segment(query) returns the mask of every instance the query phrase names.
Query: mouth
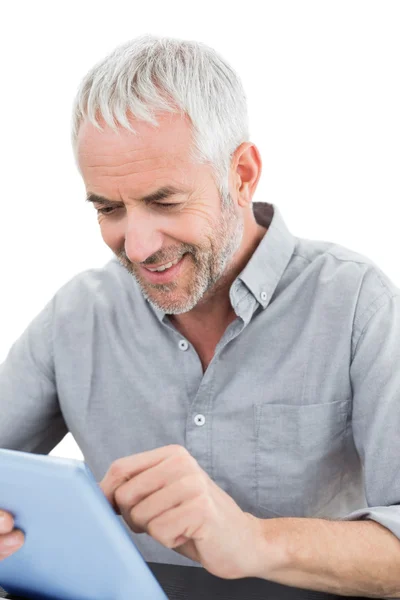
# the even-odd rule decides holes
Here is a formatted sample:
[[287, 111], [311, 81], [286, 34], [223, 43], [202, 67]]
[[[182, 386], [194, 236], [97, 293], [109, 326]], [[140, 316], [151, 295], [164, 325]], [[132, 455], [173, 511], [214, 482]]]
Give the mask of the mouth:
[[159, 284], [168, 283], [178, 276], [181, 270], [186, 258], [186, 252], [181, 258], [178, 263], [162, 271], [151, 271], [147, 268], [143, 266], [140, 267], [142, 272], [145, 277], [150, 283]]

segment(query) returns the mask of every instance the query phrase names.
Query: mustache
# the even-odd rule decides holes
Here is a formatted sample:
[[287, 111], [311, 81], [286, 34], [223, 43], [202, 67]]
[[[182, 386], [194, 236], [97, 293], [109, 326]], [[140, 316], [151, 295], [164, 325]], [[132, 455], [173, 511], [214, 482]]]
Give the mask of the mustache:
[[184, 252], [179, 255], [176, 255], [176, 254], [172, 257], [158, 257], [156, 256], [149, 259], [144, 262], [140, 263], [143, 266], [150, 266], [154, 264], [162, 264], [172, 262], [176, 260], [177, 259], [181, 259], [183, 255], [187, 253], [188, 252]]
[[119, 251], [116, 255], [124, 264], [132, 266], [135, 265], [140, 266], [150, 266], [154, 264], [162, 264], [174, 261], [174, 260], [182, 258], [183, 255], [189, 253], [194, 255], [195, 258], [196, 254], [196, 249], [191, 246], [186, 248], [181, 247], [178, 254], [175, 248], [173, 252], [160, 254], [155, 254], [141, 263], [133, 263], [127, 256], [125, 250]]

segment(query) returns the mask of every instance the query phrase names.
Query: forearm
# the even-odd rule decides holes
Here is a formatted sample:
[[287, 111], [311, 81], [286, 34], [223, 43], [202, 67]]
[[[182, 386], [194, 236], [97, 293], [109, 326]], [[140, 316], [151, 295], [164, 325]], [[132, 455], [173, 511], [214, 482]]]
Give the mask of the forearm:
[[321, 519], [292, 518], [261, 519], [262, 540], [266, 558], [271, 555], [275, 547], [280, 558], [280, 564], [271, 566], [262, 562], [263, 550], [258, 553], [261, 559], [258, 576], [289, 586], [328, 592], [346, 596], [363, 596], [375, 598], [400, 598], [400, 541], [387, 529], [376, 522], [367, 520], [350, 522], [333, 521]]

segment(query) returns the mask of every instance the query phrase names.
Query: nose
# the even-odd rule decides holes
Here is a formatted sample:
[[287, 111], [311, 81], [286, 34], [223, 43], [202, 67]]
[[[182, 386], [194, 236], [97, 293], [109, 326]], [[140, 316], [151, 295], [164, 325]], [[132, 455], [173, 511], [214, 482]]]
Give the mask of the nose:
[[136, 209], [128, 215], [127, 223], [125, 233], [125, 252], [127, 256], [132, 263], [139, 263], [143, 262], [162, 248], [163, 236], [157, 226], [156, 220], [152, 215], [146, 214], [145, 210]]

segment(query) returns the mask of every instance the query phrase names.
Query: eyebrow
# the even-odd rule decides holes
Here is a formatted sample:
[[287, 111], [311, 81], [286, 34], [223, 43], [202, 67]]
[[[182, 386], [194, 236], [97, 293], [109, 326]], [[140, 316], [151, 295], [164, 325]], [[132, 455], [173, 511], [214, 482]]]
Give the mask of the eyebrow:
[[[163, 186], [156, 191], [148, 195], [138, 198], [139, 202], [149, 203], [161, 200], [180, 193], [183, 193], [187, 190], [180, 189], [176, 187], [172, 186]], [[87, 192], [86, 202], [92, 203], [96, 203], [102, 205], [123, 205], [123, 203], [114, 201], [106, 198], [100, 195], [89, 192]]]

